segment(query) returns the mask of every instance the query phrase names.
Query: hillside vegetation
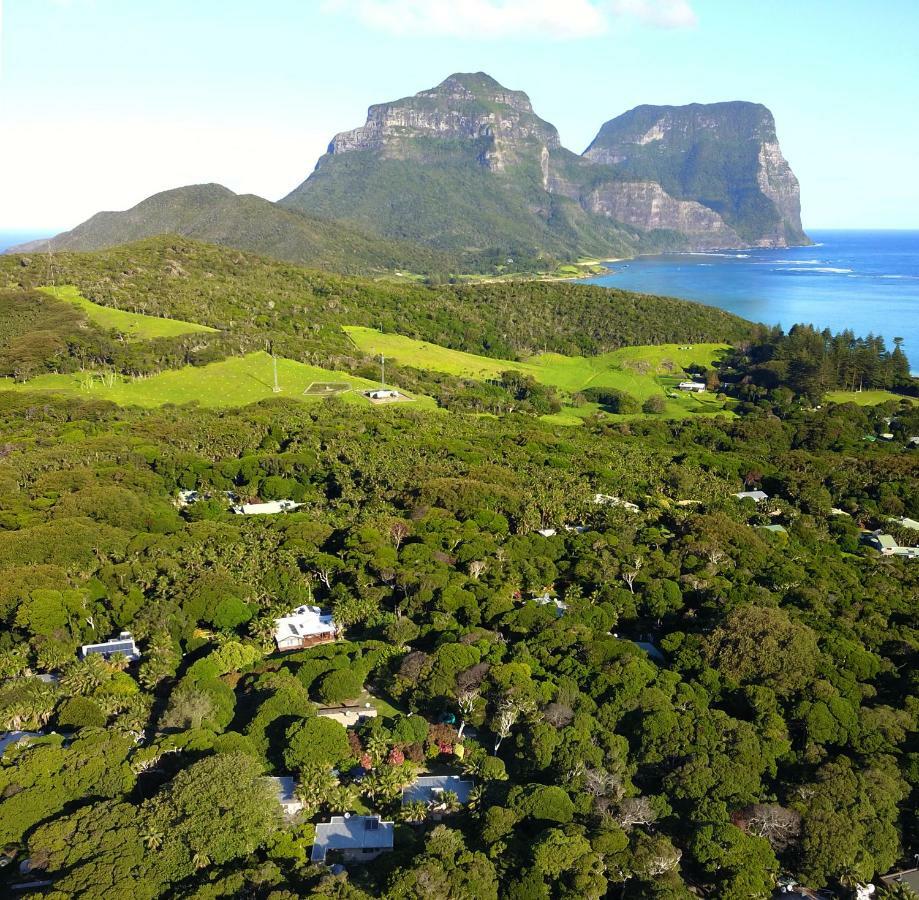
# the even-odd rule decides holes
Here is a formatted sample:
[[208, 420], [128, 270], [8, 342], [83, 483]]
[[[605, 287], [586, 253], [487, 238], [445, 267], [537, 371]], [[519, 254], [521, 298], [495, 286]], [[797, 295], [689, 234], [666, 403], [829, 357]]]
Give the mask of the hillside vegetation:
[[[0, 870], [0, 893], [9, 894], [26, 858], [56, 896], [172, 898], [306, 897], [373, 898], [587, 898], [768, 900], [782, 871], [813, 887], [876, 876], [905, 861], [917, 837], [917, 564], [880, 555], [860, 542], [859, 522], [877, 528], [890, 516], [919, 516], [919, 456], [896, 445], [862, 440], [895, 414], [897, 435], [919, 428], [919, 414], [901, 409], [752, 409], [740, 419], [640, 420], [562, 429], [526, 416], [488, 418], [430, 413], [410, 404], [383, 408], [274, 399], [236, 410], [196, 408], [123, 409], [96, 399], [0, 393], [0, 727], [40, 733], [6, 749], [0, 769], [0, 844], [13, 862]], [[309, 861], [317, 822], [368, 810], [396, 823], [392, 853], [337, 874]], [[307, 602], [318, 604], [346, 629], [342, 641], [280, 654], [273, 641], [276, 618]], [[428, 772], [463, 775], [476, 783], [466, 804], [445, 797], [446, 812], [401, 802], [401, 789]], [[137, 640], [140, 660], [78, 659], [78, 647], [124, 630]], [[381, 714], [350, 729], [317, 715], [320, 707], [380, 699]], [[244, 499], [294, 499], [299, 510], [274, 516], [233, 516], [225, 491]], [[264, 775], [294, 777], [304, 795], [304, 810], [286, 819]], [[759, 507], [731, 495], [754, 484], [770, 495]], [[199, 502], [179, 506], [181, 490], [199, 490]], [[595, 503], [598, 492], [633, 504]], [[778, 535], [756, 526], [781, 523]]]
[[[757, 327], [739, 317], [697, 303], [570, 283], [505, 283], [470, 286], [399, 284], [330, 274], [280, 263], [262, 257], [170, 235], [95, 253], [62, 253], [54, 256], [55, 282], [76, 285], [85, 298], [103, 306], [200, 323], [230, 334], [241, 349], [264, 349], [266, 340], [274, 340], [277, 354], [313, 364], [334, 362], [336, 355], [351, 356], [354, 350], [341, 331], [341, 324], [378, 327], [447, 347], [503, 359], [543, 352], [590, 356], [633, 344], [732, 342], [752, 337]], [[48, 257], [36, 254], [0, 258], [0, 287], [32, 288], [48, 283]], [[199, 343], [217, 340], [201, 336]]]
[[[603, 397], [605, 389], [611, 389], [613, 398], [618, 391], [640, 403], [654, 396], [661, 400], [655, 412], [672, 416], [701, 412], [710, 413], [721, 412], [725, 406], [712, 394], [699, 395], [677, 392], [675, 386], [687, 376], [683, 372], [694, 368], [711, 369], [728, 348], [721, 344], [634, 346], [591, 357], [571, 357], [558, 354], [542, 354], [522, 360], [501, 360], [449, 349], [397, 335], [360, 327], [346, 327], [346, 331], [360, 350], [376, 357], [382, 354], [388, 359], [404, 366], [483, 381], [499, 381], [510, 371], [558, 390], [563, 408], [551, 418], [561, 424], [579, 424], [583, 418], [603, 409], [604, 404], [591, 399]], [[638, 413], [637, 406], [629, 412]]]
[[[154, 195], [126, 211], [99, 213], [75, 228], [51, 239], [51, 246], [58, 251], [91, 251], [171, 233], [266, 255], [279, 260], [345, 273], [376, 273], [402, 269], [423, 273], [452, 271], [455, 267], [454, 259], [429, 248], [400, 241], [373, 236], [343, 224], [286, 209], [255, 195], [238, 195], [218, 184], [203, 184], [177, 188]], [[33, 242], [13, 251], [47, 250], [49, 241]]]

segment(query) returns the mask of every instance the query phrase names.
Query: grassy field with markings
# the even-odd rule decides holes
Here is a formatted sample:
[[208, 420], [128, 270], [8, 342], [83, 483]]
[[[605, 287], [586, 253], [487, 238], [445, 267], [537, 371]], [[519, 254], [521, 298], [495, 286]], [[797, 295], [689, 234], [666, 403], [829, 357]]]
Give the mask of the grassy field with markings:
[[852, 403], [862, 406], [873, 406], [891, 401], [899, 402], [905, 399], [913, 403], [912, 398], [882, 390], [864, 390], [862, 391], [831, 391], [826, 394], [825, 401], [829, 403]]
[[[339, 395], [347, 403], [369, 403], [359, 392], [379, 386], [375, 382], [281, 358], [278, 362], [279, 395], [273, 392], [273, 368], [271, 358], [267, 353], [258, 352], [198, 367], [188, 366], [146, 378], [133, 379], [116, 376], [110, 380], [101, 374], [77, 373], [72, 375], [52, 374], [40, 376], [23, 383], [15, 383], [10, 379], [0, 380], [0, 388], [18, 391], [51, 391], [79, 397], [91, 396], [127, 406], [157, 407], [166, 404], [183, 404], [196, 402], [205, 407], [233, 407], [245, 405], [276, 396], [291, 398], [306, 402], [319, 402], [321, 398], [303, 393], [315, 382], [335, 382], [348, 384], [353, 390]], [[403, 405], [409, 407], [435, 408], [436, 404], [429, 397], [412, 397], [416, 402]]]

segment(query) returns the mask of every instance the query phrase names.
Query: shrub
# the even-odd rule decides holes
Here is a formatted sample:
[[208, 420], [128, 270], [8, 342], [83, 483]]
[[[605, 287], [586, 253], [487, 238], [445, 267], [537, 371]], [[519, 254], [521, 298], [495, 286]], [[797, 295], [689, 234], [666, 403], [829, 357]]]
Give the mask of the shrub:
[[600, 388], [592, 387], [585, 389], [581, 392], [587, 400], [599, 404], [609, 412], [620, 414], [633, 414], [640, 412], [640, 406], [638, 400], [626, 392], [612, 388]]
[[532, 784], [519, 789], [519, 793], [512, 791], [511, 797], [517, 796], [512, 801], [512, 807], [521, 814], [536, 819], [561, 823], [566, 823], [572, 820], [574, 812], [574, 805], [568, 794], [561, 787]]
[[70, 726], [78, 728], [83, 727], [100, 727], [106, 725], [107, 717], [99, 706], [89, 698], [78, 696], [66, 701], [62, 706], [58, 715], [58, 726], [63, 727]]
[[325, 703], [339, 703], [356, 698], [361, 692], [363, 688], [363, 682], [360, 674], [350, 669], [340, 669], [328, 673], [321, 679], [319, 687], [319, 695]]
[[348, 738], [347, 730], [337, 722], [329, 718], [313, 717], [289, 727], [287, 734], [288, 743], [284, 753], [284, 762], [290, 770], [300, 770], [307, 766], [318, 765], [340, 766], [352, 759], [352, 750]]

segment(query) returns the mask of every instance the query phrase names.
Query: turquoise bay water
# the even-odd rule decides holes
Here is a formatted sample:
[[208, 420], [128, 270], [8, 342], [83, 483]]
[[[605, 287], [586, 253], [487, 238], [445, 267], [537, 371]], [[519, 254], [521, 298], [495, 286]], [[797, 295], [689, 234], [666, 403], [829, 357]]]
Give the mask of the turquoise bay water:
[[892, 349], [892, 338], [901, 336], [914, 371], [919, 370], [919, 231], [808, 231], [816, 246], [774, 250], [745, 250], [643, 257], [611, 265], [612, 273], [588, 280], [594, 284], [695, 300], [728, 310], [748, 319], [787, 328], [796, 323], [808, 323], [835, 331], [850, 329], [857, 335], [881, 334]]

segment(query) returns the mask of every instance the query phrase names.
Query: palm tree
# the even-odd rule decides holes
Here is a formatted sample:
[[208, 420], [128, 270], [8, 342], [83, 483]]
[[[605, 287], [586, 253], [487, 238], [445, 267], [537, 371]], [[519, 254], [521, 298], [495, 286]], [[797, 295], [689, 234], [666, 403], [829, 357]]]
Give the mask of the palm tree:
[[150, 850], [156, 851], [161, 849], [163, 842], [163, 834], [157, 830], [151, 828], [147, 828], [142, 832], [141, 836], [145, 846]]
[[480, 809], [482, 801], [484, 797], [484, 789], [482, 785], [477, 785], [471, 789], [467, 801], [467, 808], [472, 812], [476, 812]]
[[444, 806], [444, 811], [448, 813], [452, 813], [457, 811], [462, 808], [462, 804], [459, 799], [455, 791], [445, 790], [442, 794], [440, 800], [440, 805]]
[[71, 664], [64, 672], [61, 678], [61, 686], [72, 693], [85, 695], [93, 692], [106, 681], [110, 679], [112, 672], [102, 657], [96, 654], [91, 654], [82, 660]]
[[193, 854], [192, 861], [196, 869], [201, 869], [210, 865], [211, 861], [208, 855], [202, 851], [198, 851]]
[[389, 746], [387, 740], [378, 733], [373, 733], [367, 740], [365, 748], [366, 752], [371, 758], [371, 759], [376, 766], [384, 759], [388, 751]]
[[422, 801], [416, 800], [408, 803], [401, 807], [398, 815], [400, 820], [404, 822], [419, 823], [423, 822], [427, 818], [429, 811], [428, 806]]
[[882, 889], [878, 900], [919, 900], [919, 894], [912, 890], [910, 886], [904, 883], [898, 883]]

